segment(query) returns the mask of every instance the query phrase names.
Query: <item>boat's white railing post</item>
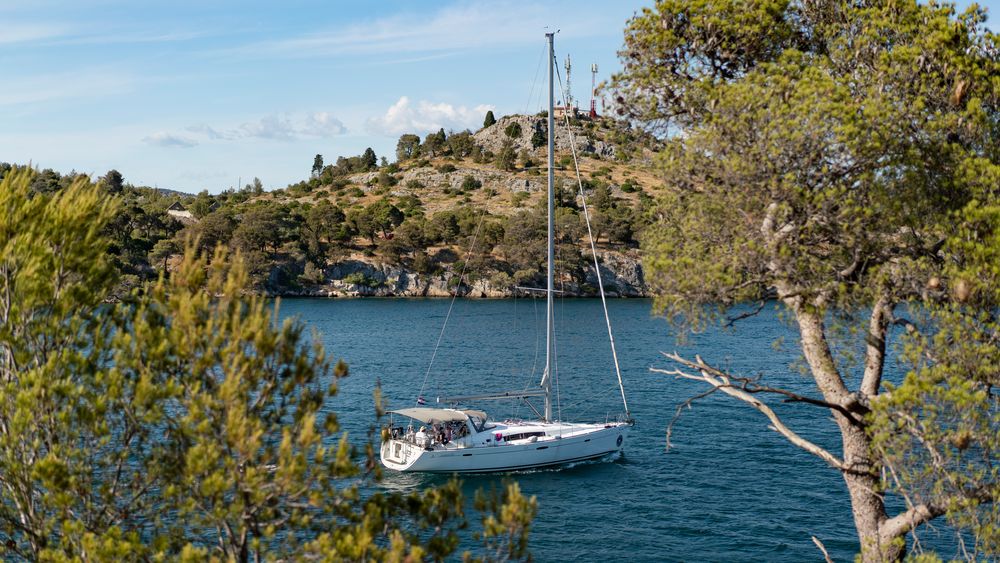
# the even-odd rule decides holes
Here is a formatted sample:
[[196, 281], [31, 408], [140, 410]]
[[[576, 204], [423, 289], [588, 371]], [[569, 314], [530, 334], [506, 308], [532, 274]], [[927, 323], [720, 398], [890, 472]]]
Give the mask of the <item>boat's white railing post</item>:
[[541, 386], [545, 389], [544, 419], [548, 422], [552, 421], [552, 399], [551, 395], [553, 372], [554, 321], [553, 316], [554, 310], [553, 290], [554, 282], [554, 134], [554, 33], [546, 33], [549, 48], [548, 59], [548, 113], [547, 117], [548, 139], [548, 190], [547, 253], [547, 281], [546, 292], [547, 296], [546, 333], [546, 365]]

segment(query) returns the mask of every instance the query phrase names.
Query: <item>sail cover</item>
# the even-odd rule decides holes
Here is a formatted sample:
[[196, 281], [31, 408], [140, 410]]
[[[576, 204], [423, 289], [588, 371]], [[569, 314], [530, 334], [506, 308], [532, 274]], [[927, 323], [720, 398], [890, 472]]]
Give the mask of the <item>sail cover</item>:
[[470, 416], [474, 416], [478, 417], [482, 420], [486, 420], [487, 416], [484, 411], [470, 410], [442, 409], [431, 408], [418, 407], [388, 411], [397, 414], [418, 420], [425, 423], [446, 422], [456, 421], [463, 422]]

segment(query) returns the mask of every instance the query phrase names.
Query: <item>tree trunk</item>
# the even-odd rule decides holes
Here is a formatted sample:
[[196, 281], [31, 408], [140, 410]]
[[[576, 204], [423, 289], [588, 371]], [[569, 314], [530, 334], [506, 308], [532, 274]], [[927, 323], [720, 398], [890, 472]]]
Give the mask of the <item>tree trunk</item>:
[[888, 520], [883, 497], [879, 492], [879, 477], [875, 465], [870, 457], [869, 441], [864, 430], [850, 423], [838, 413], [836, 417], [841, 430], [844, 460], [853, 469], [842, 473], [850, 495], [853, 517], [861, 548], [861, 561], [868, 563], [901, 561], [905, 553], [905, 539], [895, 538], [888, 542], [881, 539], [880, 528]]
[[[879, 468], [870, 455], [870, 440], [867, 435], [862, 412], [852, 419], [836, 409], [831, 411], [842, 436], [843, 461], [848, 465], [848, 470], [842, 472], [851, 500], [853, 517], [861, 547], [861, 560], [866, 563], [900, 561], [905, 554], [905, 539], [900, 537], [885, 541], [880, 534], [880, 528], [888, 519], [883, 498], [880, 492]], [[838, 371], [825, 336], [825, 328], [821, 314], [802, 307], [800, 300], [790, 302], [796, 312], [804, 354], [818, 388], [827, 402], [843, 405], [848, 401], [850, 393]]]

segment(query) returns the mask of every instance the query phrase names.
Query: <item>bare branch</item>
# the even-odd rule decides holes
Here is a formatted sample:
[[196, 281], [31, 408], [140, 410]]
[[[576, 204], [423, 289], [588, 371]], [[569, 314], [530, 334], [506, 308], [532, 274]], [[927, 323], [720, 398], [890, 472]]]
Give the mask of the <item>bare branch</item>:
[[[685, 408], [690, 409], [692, 404], [696, 401], [712, 394], [719, 390], [717, 387], [713, 387], [705, 392], [701, 393], [686, 400], [679, 405], [678, 406], [673, 417], [668, 425], [666, 433], [666, 448], [668, 451], [672, 448], [671, 438], [674, 426], [679, 419], [682, 413]], [[653, 368], [649, 368], [653, 371], [660, 371]]]
[[892, 324], [896, 325], [903, 326], [908, 333], [913, 333], [919, 330], [915, 324], [911, 321], [903, 317], [898, 317], [894, 315], [892, 319]]
[[991, 491], [989, 487], [983, 486], [966, 492], [911, 507], [904, 512], [883, 522], [879, 527], [879, 533], [882, 538], [890, 540], [910, 532], [918, 526], [947, 513], [949, 504], [956, 500], [978, 500], [984, 502], [992, 501]]
[[834, 563], [827, 551], [824, 545], [816, 536], [812, 536], [811, 538], [814, 543], [820, 550], [823, 554], [825, 563]]
[[778, 209], [778, 205], [777, 202], [771, 202], [768, 206], [765, 213], [764, 219], [761, 226], [761, 234], [768, 238], [772, 236], [774, 228], [774, 223]]
[[842, 270], [838, 272], [838, 278], [843, 280], [851, 277], [857, 272], [863, 263], [862, 256], [858, 248], [855, 248], [853, 254], [852, 263]]
[[651, 368], [651, 371], [704, 382], [724, 393], [748, 403], [767, 417], [771, 422], [771, 428], [783, 436], [795, 445], [822, 459], [833, 467], [843, 471], [851, 471], [850, 466], [823, 448], [803, 438], [786, 426], [771, 408], [748, 392], [733, 385], [730, 377], [722, 372], [707, 365], [698, 355], [695, 362], [685, 359], [675, 354], [663, 354], [669, 359], [698, 371], [701, 375], [694, 375], [678, 370], [666, 370]]
[[887, 295], [881, 295], [873, 307], [870, 319], [868, 332], [866, 336], [866, 343], [865, 366], [860, 391], [864, 396], [871, 397], [877, 394], [881, 383], [885, 361], [886, 335], [893, 308]]
[[790, 234], [794, 232], [797, 226], [793, 223], [790, 222], [785, 224], [780, 228], [773, 232], [773, 242], [779, 242], [787, 238]]
[[754, 316], [761, 312], [765, 305], [765, 301], [760, 301], [755, 309], [747, 312], [741, 313], [732, 317], [727, 317], [727, 321], [724, 328], [731, 328], [737, 322]]
[[911, 531], [918, 526], [946, 513], [946, 508], [944, 505], [933, 503], [923, 504], [912, 507], [900, 514], [883, 522], [879, 531], [883, 539], [890, 540], [901, 536]]
[[[840, 403], [834, 403], [801, 395], [781, 388], [777, 388], [756, 384], [760, 377], [751, 378], [737, 376], [723, 372], [714, 367], [705, 365], [706, 366], [688, 366], [697, 369], [705, 369], [715, 376], [728, 380], [731, 386], [750, 393], [771, 393], [786, 396], [785, 402], [799, 402], [836, 410], [855, 423], [861, 422], [851, 410], [861, 403], [853, 393]], [[735, 380], [739, 385], [732, 384]]]

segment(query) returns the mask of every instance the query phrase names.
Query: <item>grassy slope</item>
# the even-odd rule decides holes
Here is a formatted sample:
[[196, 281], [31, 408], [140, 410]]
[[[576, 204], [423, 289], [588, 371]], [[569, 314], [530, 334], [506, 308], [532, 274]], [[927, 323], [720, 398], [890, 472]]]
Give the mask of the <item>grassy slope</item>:
[[[283, 189], [258, 196], [262, 199], [296, 200], [312, 204], [325, 199], [345, 209], [362, 205], [366, 206], [386, 196], [395, 201], [401, 196], [414, 195], [419, 198], [428, 217], [439, 211], [455, 208], [464, 204], [480, 209], [485, 205], [490, 214], [507, 216], [539, 204], [545, 196], [544, 188], [547, 170], [545, 163], [546, 151], [543, 147], [535, 150], [531, 156], [537, 164], [528, 168], [518, 167], [515, 171], [507, 172], [497, 169], [492, 162], [476, 163], [470, 158], [437, 157], [428, 159], [429, 165], [418, 167], [421, 159], [404, 160], [395, 176], [402, 180], [397, 185], [387, 188], [366, 185], [366, 181], [372, 174], [354, 174], [346, 178], [350, 183], [346, 188], [335, 191], [330, 185], [321, 185], [308, 194], [295, 197]], [[625, 193], [619, 187], [628, 179], [637, 182], [645, 193], [654, 197], [661, 189], [661, 182], [652, 166], [653, 151], [643, 147], [640, 156], [628, 162], [619, 162], [610, 158], [596, 159], [588, 155], [579, 155], [580, 173], [584, 180], [596, 178], [611, 184], [613, 197], [626, 200], [632, 205], [639, 199], [639, 192]], [[459, 184], [465, 175], [478, 173], [496, 175], [497, 180], [485, 180], [481, 189], [471, 191], [466, 194], [445, 193], [444, 186]], [[576, 179], [572, 166], [561, 168], [558, 161], [569, 154], [556, 153], [556, 180], [571, 183], [574, 192]], [[536, 184], [519, 206], [514, 206], [514, 191], [509, 187], [515, 179], [519, 185], [527, 181]], [[411, 189], [406, 186], [407, 178], [421, 173], [434, 179], [421, 188]], [[445, 174], [439, 173], [434, 169], [447, 164], [455, 165], [456, 171]], [[365, 193], [359, 197], [350, 194], [350, 188], [357, 186]], [[601, 174], [601, 169], [610, 169], [609, 173]]]

